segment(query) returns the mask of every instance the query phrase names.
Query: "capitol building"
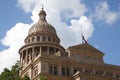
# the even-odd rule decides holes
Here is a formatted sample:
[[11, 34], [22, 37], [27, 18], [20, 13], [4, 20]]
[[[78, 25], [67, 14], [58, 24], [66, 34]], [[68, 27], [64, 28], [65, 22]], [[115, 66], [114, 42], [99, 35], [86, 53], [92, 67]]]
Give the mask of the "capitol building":
[[20, 77], [24, 77], [25, 75], [29, 76], [31, 80], [39, 80], [40, 76], [44, 76], [43, 75], [48, 79], [46, 80], [120, 80], [120, 66], [113, 65], [104, 63], [103, 57], [105, 54], [100, 51], [92, 46], [88, 43], [79, 44], [77, 45], [71, 46], [66, 49], [60, 45], [60, 38], [59, 38], [55, 29], [54, 26], [53, 26], [47, 22], [46, 17], [47, 15], [44, 9], [42, 8], [39, 14], [39, 21], [32, 26], [31, 27], [29, 30], [28, 34], [25, 39], [24, 42], [26, 43], [19, 49], [20, 61], [20, 66], [21, 68], [20, 73]]

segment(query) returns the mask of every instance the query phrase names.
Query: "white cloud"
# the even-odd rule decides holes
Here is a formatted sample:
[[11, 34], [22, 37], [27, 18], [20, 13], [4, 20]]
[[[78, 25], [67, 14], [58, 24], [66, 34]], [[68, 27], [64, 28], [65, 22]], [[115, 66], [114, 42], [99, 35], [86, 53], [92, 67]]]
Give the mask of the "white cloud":
[[29, 25], [28, 24], [18, 23], [16, 25], [9, 30], [7, 32], [4, 38], [3, 40], [2, 38], [1, 42], [3, 43], [3, 45], [11, 47], [15, 46], [16, 48], [18, 45], [22, 45], [19, 43], [23, 43], [23, 39], [22, 41], [20, 41], [22, 37], [24, 39], [26, 35], [27, 37], [27, 33], [26, 30], [27, 32], [29, 28], [28, 27]]
[[118, 16], [118, 12], [114, 12], [109, 9], [109, 6], [107, 2], [105, 0], [104, 2], [100, 2], [97, 6], [96, 9], [95, 18], [98, 20], [102, 20], [109, 24], [111, 24], [115, 22], [119, 17]]
[[31, 12], [33, 9], [38, 0], [18, 0], [17, 5], [18, 6], [22, 8], [25, 12]]
[[9, 48], [4, 50], [0, 52], [0, 73], [3, 69], [4, 68], [6, 67], [9, 68], [14, 64], [15, 64], [16, 61], [19, 60], [19, 56], [18, 52], [19, 48], [23, 45], [24, 41], [24, 39], [27, 35], [28, 29], [29, 29], [29, 25], [28, 24], [18, 23], [16, 25], [9, 30], [7, 31], [6, 35], [1, 41], [3, 45], [8, 46], [9, 46]]
[[[87, 10], [85, 6], [85, 4], [81, 3], [80, 0], [45, 0], [41, 2], [37, 2], [36, 6], [35, 4], [37, 0], [18, 0], [18, 5], [26, 11], [24, 12], [30, 12], [32, 10], [31, 6], [35, 5], [34, 9], [33, 9], [31, 18], [33, 21], [34, 22], [30, 24], [32, 24], [38, 21], [38, 14], [41, 8], [41, 4], [43, 3], [46, 11], [48, 15], [47, 16], [47, 21], [52, 24], [55, 28], [61, 40], [61, 44], [65, 47], [72, 46], [70, 45], [80, 44], [82, 42], [81, 39], [81, 27], [82, 27], [84, 35], [86, 39], [90, 38], [94, 30], [93, 25], [90, 19], [86, 16], [84, 16], [84, 14]], [[27, 35], [28, 30], [30, 25], [28, 24], [21, 23], [17, 23], [16, 25], [9, 30], [7, 31], [6, 35], [2, 40], [3, 45], [8, 46], [9, 46], [9, 48], [0, 52], [0, 62], [2, 66], [0, 68], [0, 72], [1, 72], [3, 68], [7, 67], [10, 68], [10, 66], [14, 64], [19, 58], [18, 51], [21, 46], [23, 46], [24, 42], [23, 42], [25, 38]], [[65, 18], [69, 18], [68, 19], [71, 24], [70, 26], [66, 24], [67, 23], [60, 20]], [[71, 13], [69, 13], [69, 14], [65, 11], [71, 11]], [[76, 16], [78, 19], [79, 20], [74, 19]], [[62, 16], [60, 15], [63, 14]], [[67, 2], [67, 6], [66, 4]], [[67, 13], [67, 15], [65, 14]]]
[[[61, 39], [63, 39], [63, 41], [64, 45], [68, 47], [69, 46], [78, 44], [82, 43], [81, 30], [82, 30], [83, 35], [84, 35], [86, 40], [91, 37], [94, 30], [93, 25], [90, 19], [87, 18], [89, 17], [87, 17], [83, 15], [84, 16], [81, 16], [78, 20], [74, 20], [76, 19], [71, 20], [71, 26], [69, 26], [69, 29], [65, 30], [65, 31], [62, 35]], [[67, 35], [64, 35], [65, 34]]]
[[81, 29], [83, 34], [86, 38], [86, 39], [90, 38], [92, 33], [93, 33], [94, 30], [93, 25], [90, 19], [87, 18], [89, 17], [87, 17], [83, 15], [84, 16], [81, 16], [79, 20], [71, 20], [71, 25], [72, 23], [71, 30], [74, 34], [75, 33], [76, 38], [79, 38], [81, 33]]
[[[84, 14], [87, 10], [85, 6], [85, 4], [81, 3], [80, 0], [73, 0], [75, 1], [71, 0], [43, 0], [42, 3], [41, 2], [41, 1], [37, 3], [37, 4], [32, 12], [32, 14], [35, 16], [32, 16], [32, 20], [34, 21], [38, 20], [38, 12], [39, 12], [41, 8], [41, 4], [43, 4], [44, 4], [45, 11], [50, 14], [46, 17], [48, 17], [48, 21], [52, 20], [50, 19], [55, 19], [56, 18], [60, 20], [62, 20], [60, 19], [65, 17], [61, 16], [60, 16], [62, 13], [64, 13], [62, 14], [66, 17], [65, 18], [79, 17]], [[68, 11], [66, 12], [70, 11], [73, 13], [69, 14], [65, 15], [67, 14], [64, 12]], [[67, 2], [67, 6], [66, 4]]]

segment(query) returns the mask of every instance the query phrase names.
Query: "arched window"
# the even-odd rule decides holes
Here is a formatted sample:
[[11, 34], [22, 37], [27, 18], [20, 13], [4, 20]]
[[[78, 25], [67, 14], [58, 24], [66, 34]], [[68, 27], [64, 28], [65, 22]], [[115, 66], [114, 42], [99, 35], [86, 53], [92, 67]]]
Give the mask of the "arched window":
[[40, 41], [40, 36], [37, 36], [37, 41]]
[[30, 43], [30, 37], [28, 40], [28, 43]]
[[51, 40], [51, 38], [49, 36], [48, 39], [49, 43]]
[[36, 41], [35, 40], [34, 36], [33, 38], [32, 36], [32, 42]]

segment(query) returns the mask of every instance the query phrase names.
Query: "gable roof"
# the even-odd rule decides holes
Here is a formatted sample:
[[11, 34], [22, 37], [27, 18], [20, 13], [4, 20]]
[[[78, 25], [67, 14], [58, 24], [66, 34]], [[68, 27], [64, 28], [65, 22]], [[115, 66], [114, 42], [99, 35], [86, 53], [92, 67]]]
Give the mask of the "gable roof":
[[72, 46], [67, 49], [71, 50], [75, 49], [74, 50], [76, 49], [80, 51], [87, 52], [88, 52], [93, 55], [105, 56], [104, 55], [104, 53], [94, 47], [89, 44], [83, 43], [85, 44], [81, 44], [73, 46]]

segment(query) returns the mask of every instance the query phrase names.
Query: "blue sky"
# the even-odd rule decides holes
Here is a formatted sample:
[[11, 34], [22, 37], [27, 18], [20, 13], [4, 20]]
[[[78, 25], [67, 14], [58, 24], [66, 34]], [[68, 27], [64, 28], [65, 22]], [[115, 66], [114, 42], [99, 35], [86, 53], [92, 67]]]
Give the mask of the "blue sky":
[[[64, 0], [58, 0], [58, 2], [54, 0], [49, 1], [47, 0], [40, 0], [40, 5], [37, 0], [30, 0], [30, 3], [29, 0], [2, 0], [0, 4], [0, 42], [0, 55], [4, 56], [4, 59], [0, 59], [0, 63], [4, 62], [1, 60], [6, 60], [4, 66], [0, 65], [2, 67], [0, 70], [1, 72], [3, 67], [7, 67], [9, 68], [15, 61], [13, 63], [9, 64], [9, 60], [6, 59], [10, 57], [7, 55], [13, 55], [11, 52], [15, 52], [18, 54], [16, 51], [24, 44], [20, 41], [24, 39], [27, 34], [19, 40], [13, 38], [13, 39], [9, 38], [9, 37], [13, 35], [13, 36], [16, 34], [17, 36], [21, 37], [19, 34], [26, 33], [33, 22], [37, 21], [36, 15], [37, 15], [40, 10], [41, 6], [41, 3], [43, 3], [48, 16], [47, 18], [49, 23], [51, 23], [56, 29], [58, 33], [58, 36], [61, 38], [62, 42], [62, 46], [67, 45], [67, 47], [75, 44], [79, 44], [82, 42], [79, 42], [81, 38], [77, 38], [75, 37], [79, 37], [80, 30], [75, 30], [81, 28], [74, 28], [74, 24], [76, 27], [78, 23], [79, 26], [79, 21], [81, 26], [87, 26], [82, 30], [84, 31], [84, 35], [90, 44], [100, 50], [104, 53], [105, 53], [104, 59], [105, 63], [117, 65], [120, 65], [120, 39], [120, 13], [120, 0], [73, 0], [75, 1], [70, 0], [66, 0], [65, 2], [68, 2], [68, 6], [64, 6], [67, 4], [63, 3], [61, 7], [61, 5], [56, 5], [59, 2], [64, 2]], [[18, 33], [14, 34], [14, 30], [15, 28], [17, 32], [17, 28], [21, 28], [21, 33]], [[69, 31], [66, 27], [65, 29], [64, 26], [70, 27], [74, 30]], [[12, 44], [15, 47], [17, 46], [14, 51], [14, 49], [9, 49], [12, 48]], [[12, 58], [16, 56], [11, 56], [10, 59], [14, 60], [18, 60], [16, 59]], [[19, 46], [15, 45], [15, 46], [13, 44], [14, 40], [16, 44], [20, 44]], [[25, 26], [25, 27], [18, 26], [16, 24]], [[13, 34], [9, 35], [6, 33], [12, 33], [12, 30]], [[63, 34], [67, 34], [65, 35], [63, 37]], [[9, 53], [4, 53], [5, 51]], [[19, 59], [18, 55], [16, 55], [17, 57]], [[24, 25], [26, 24], [28, 27]], [[59, 28], [57, 27], [55, 26], [59, 26]], [[75, 38], [76, 40], [72, 39]], [[74, 37], [69, 37], [72, 36]], [[12, 51], [10, 52], [7, 51]]]
[[[28, 23], [28, 25], [31, 21], [30, 16], [32, 14], [28, 13], [26, 14], [23, 10], [18, 7], [17, 6], [17, 0], [11, 0], [13, 1], [5, 0], [1, 2], [0, 5], [0, 11], [1, 9], [0, 18], [0, 39], [1, 39], [5, 36], [6, 32], [18, 22]], [[0, 43], [0, 51], [4, 49], [4, 48], [8, 48], [5, 46], [4, 46]]]

